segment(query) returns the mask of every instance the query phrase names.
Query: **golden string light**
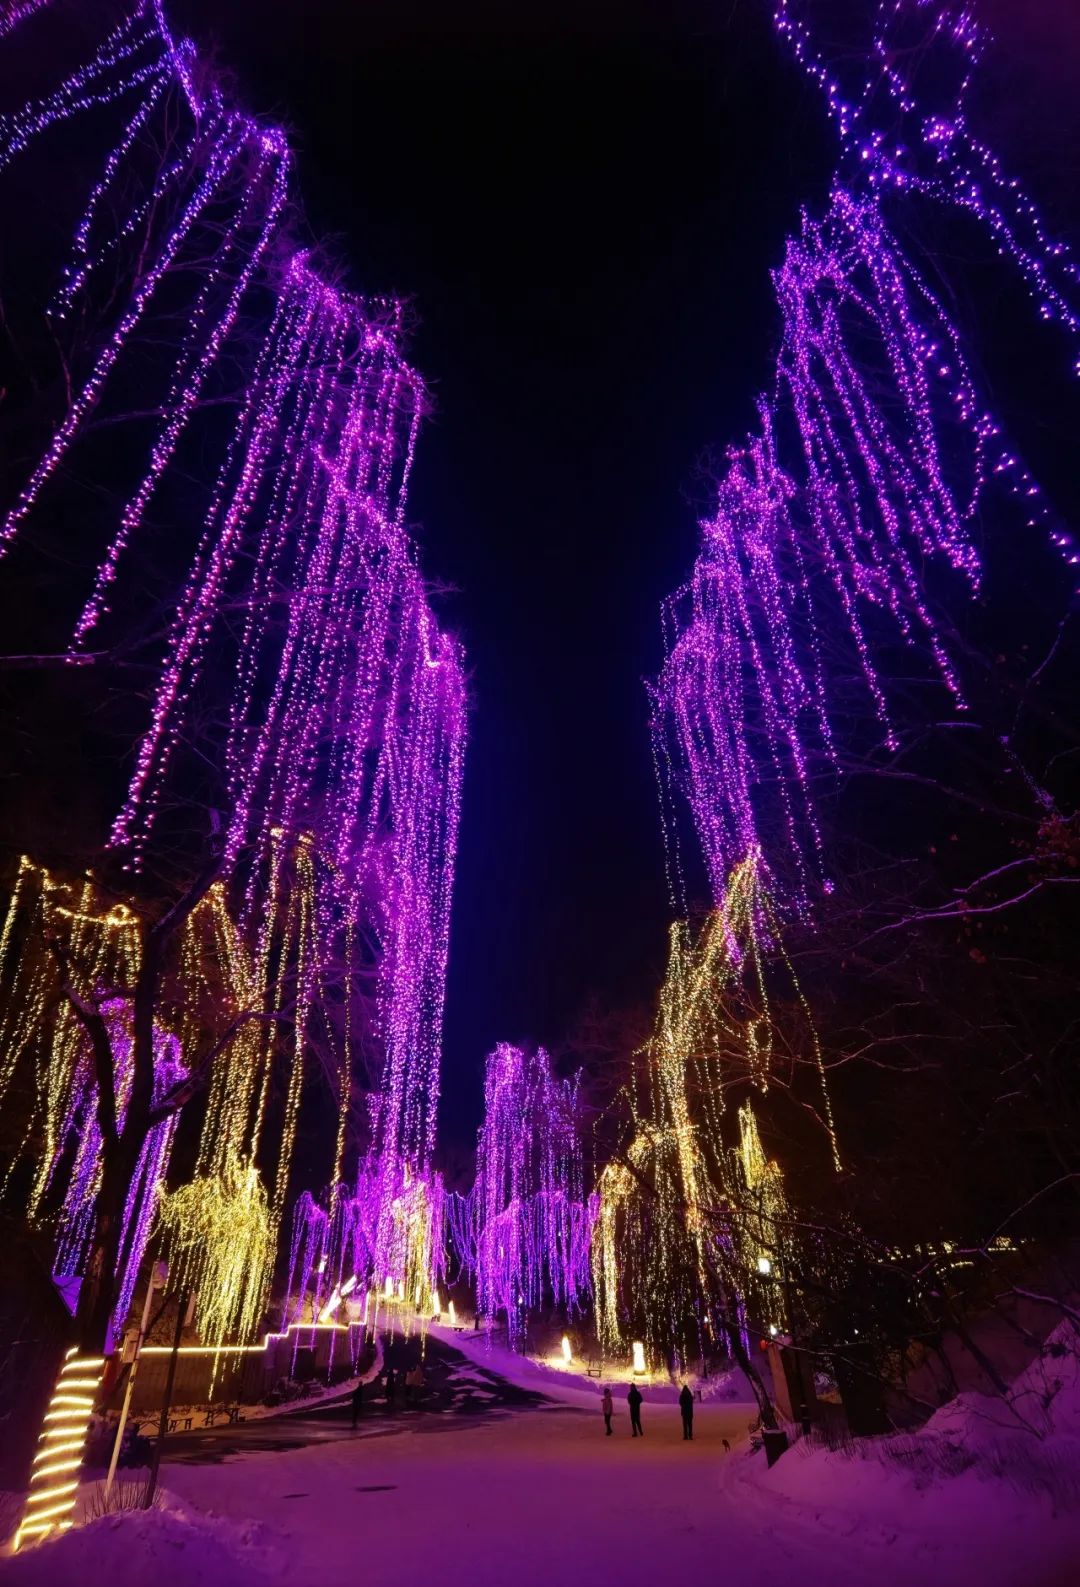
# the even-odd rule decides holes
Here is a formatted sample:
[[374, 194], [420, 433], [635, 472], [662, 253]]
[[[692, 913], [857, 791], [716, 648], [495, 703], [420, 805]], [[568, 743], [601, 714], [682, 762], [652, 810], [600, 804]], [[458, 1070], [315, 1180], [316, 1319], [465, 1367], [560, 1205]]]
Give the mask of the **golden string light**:
[[76, 1349], [68, 1350], [43, 1422], [31, 1473], [30, 1488], [13, 1547], [17, 1553], [25, 1542], [71, 1528], [85, 1443], [104, 1368], [103, 1357], [80, 1355]]
[[757, 1307], [759, 1318], [786, 1327], [789, 1321], [779, 1281], [785, 1270], [789, 1208], [780, 1164], [767, 1156], [762, 1145], [752, 1104], [748, 1100], [738, 1109], [739, 1143], [733, 1154], [739, 1215], [732, 1220], [732, 1236], [736, 1244], [739, 1267], [760, 1291], [762, 1278], [769, 1280], [768, 1294]]
[[434, 1311], [444, 1235], [444, 1195], [441, 1177], [435, 1174], [430, 1180], [415, 1178], [406, 1164], [401, 1171], [401, 1182], [395, 1195], [384, 1194], [381, 1199], [387, 1211], [380, 1210], [386, 1228], [379, 1248], [386, 1254], [388, 1273], [382, 1296], [376, 1295], [376, 1304], [409, 1299], [412, 1309], [400, 1308], [395, 1315], [406, 1333], [410, 1331], [414, 1318], [423, 1330]]
[[28, 1201], [29, 1216], [36, 1219], [62, 1147], [61, 1132], [68, 1113], [79, 1065], [87, 1050], [87, 1036], [62, 988], [66, 972], [77, 996], [97, 1003], [103, 994], [130, 995], [139, 962], [138, 920], [130, 910], [105, 893], [92, 879], [65, 880], [22, 856], [0, 937], [0, 1103], [4, 1100], [21, 1063], [33, 1063], [35, 1109], [27, 1121], [24, 1140], [8, 1168], [8, 1178], [34, 1142], [39, 1154]]
[[733, 1086], [767, 1092], [779, 1037], [769, 986], [778, 975], [786, 981], [789, 1000], [804, 1016], [803, 1046], [810, 1052], [823, 1097], [822, 1119], [834, 1165], [839, 1160], [820, 1047], [792, 967], [784, 950], [755, 854], [733, 870], [726, 898], [695, 936], [684, 921], [671, 927], [669, 962], [653, 1035], [642, 1051], [646, 1078], [629, 1086], [631, 1129], [628, 1145], [602, 1172], [599, 1183], [599, 1209], [593, 1232], [592, 1267], [598, 1337], [607, 1350], [625, 1349], [629, 1328], [642, 1330], [644, 1346], [653, 1360], [686, 1352], [693, 1336], [719, 1313], [730, 1319], [780, 1259], [787, 1206], [780, 1167], [765, 1156], [749, 1099], [738, 1108], [738, 1144], [728, 1149], [723, 1135], [728, 1092]]
[[229, 1152], [216, 1172], [196, 1179], [162, 1198], [161, 1219], [170, 1265], [170, 1280], [176, 1294], [196, 1294], [196, 1327], [203, 1344], [218, 1348], [235, 1339], [245, 1340], [255, 1333], [261, 1320], [276, 1252], [276, 1231], [262, 1178], [254, 1164]]
[[[234, 1251], [207, 1249], [201, 1266], [217, 1276], [218, 1301], [205, 1300], [201, 1314], [214, 1340], [251, 1335], [261, 1319], [270, 1263], [263, 1247], [276, 1243], [295, 1145], [309, 1012], [322, 991], [317, 978], [316, 852], [308, 839], [290, 844], [278, 832], [272, 851], [265, 907], [247, 932], [235, 920], [224, 883], [215, 882], [187, 917], [178, 945], [177, 964], [162, 983], [155, 1020], [155, 1051], [161, 1042], [191, 1073], [214, 1051], [215, 1032], [232, 1031], [210, 1066], [194, 1183], [178, 1194], [176, 1236], [201, 1219], [204, 1240], [230, 1242], [238, 1229], [246, 1236]], [[132, 1077], [119, 1063], [120, 1047], [130, 1048], [130, 1002], [141, 962], [143, 924], [131, 905], [106, 892], [92, 877], [67, 880], [22, 857], [0, 934], [0, 1103], [21, 1065], [32, 1068], [35, 1102], [22, 1145], [7, 1173], [33, 1148], [37, 1162], [28, 1201], [31, 1218], [41, 1217], [63, 1156], [74, 1108], [87, 1085], [89, 1041], [64, 988], [108, 1015], [110, 1042], [118, 1056], [117, 1101], [122, 1116]], [[277, 1071], [283, 1067], [284, 1094], [279, 1127], [267, 1141], [266, 1128]], [[87, 1220], [101, 1171], [88, 1160], [79, 1214]], [[268, 1163], [269, 1197], [260, 1185], [256, 1161]], [[61, 1255], [75, 1248], [69, 1229], [59, 1229]], [[237, 1263], [251, 1263], [250, 1283], [234, 1269]], [[280, 1041], [281, 1024], [290, 1030], [288, 1042]], [[338, 1155], [345, 1136], [339, 1124]]]

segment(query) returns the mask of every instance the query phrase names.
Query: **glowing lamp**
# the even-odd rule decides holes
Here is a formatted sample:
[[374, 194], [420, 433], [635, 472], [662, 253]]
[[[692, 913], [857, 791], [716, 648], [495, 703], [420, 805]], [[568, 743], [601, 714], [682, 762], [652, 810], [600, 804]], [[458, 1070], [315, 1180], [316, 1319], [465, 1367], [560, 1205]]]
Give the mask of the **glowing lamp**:
[[385, 1298], [392, 1299], [394, 1294], [392, 1277], [388, 1274], [385, 1281], [383, 1294]]
[[456, 1326], [456, 1315], [454, 1301], [450, 1300], [447, 1308], [449, 1320], [451, 1326]]
[[771, 1273], [771, 1260], [766, 1256], [763, 1255], [758, 1257], [757, 1266], [759, 1274], [767, 1275]]
[[769, 1325], [769, 1333], [771, 1337], [776, 1337], [778, 1333], [778, 1327], [775, 1325]]
[[404, 1284], [404, 1280], [399, 1280], [397, 1288], [397, 1298], [399, 1301], [403, 1301], [405, 1297]]
[[646, 1365], [644, 1345], [641, 1341], [633, 1341], [632, 1346], [632, 1369], [634, 1374], [644, 1374], [647, 1370]]
[[567, 1364], [570, 1364], [572, 1360], [572, 1354], [570, 1342], [568, 1336], [563, 1335], [561, 1343], [561, 1349], [563, 1361]]

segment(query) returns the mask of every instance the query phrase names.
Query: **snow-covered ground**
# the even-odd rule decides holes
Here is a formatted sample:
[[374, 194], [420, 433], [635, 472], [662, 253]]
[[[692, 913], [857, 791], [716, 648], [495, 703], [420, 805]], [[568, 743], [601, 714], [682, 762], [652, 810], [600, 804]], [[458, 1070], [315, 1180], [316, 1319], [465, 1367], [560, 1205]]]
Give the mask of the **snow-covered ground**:
[[649, 1587], [666, 1580], [744, 1587], [776, 1587], [787, 1582], [834, 1587], [1072, 1587], [1080, 1578], [1080, 1524], [1075, 1511], [1039, 1492], [1023, 1492], [986, 1464], [949, 1478], [932, 1462], [913, 1476], [894, 1460], [790, 1451], [771, 1473], [747, 1447], [751, 1405], [714, 1398], [697, 1409], [694, 1444], [682, 1442], [678, 1411], [665, 1394], [646, 1389], [643, 1440], [631, 1440], [624, 1398], [617, 1396], [616, 1437], [604, 1437], [596, 1385], [484, 1350], [483, 1343], [450, 1333], [446, 1339], [474, 1357], [455, 1370], [482, 1385], [487, 1372], [512, 1374], [521, 1387], [550, 1389], [552, 1404], [498, 1413], [486, 1420], [431, 1414], [389, 1427], [375, 1422], [304, 1447], [248, 1454], [215, 1465], [165, 1464], [168, 1508], [157, 1514], [101, 1520], [16, 1559], [0, 1574], [15, 1587], [71, 1587], [99, 1580], [111, 1587], [263, 1587], [270, 1581], [305, 1587], [412, 1587], [548, 1587], [616, 1583], [623, 1587]]

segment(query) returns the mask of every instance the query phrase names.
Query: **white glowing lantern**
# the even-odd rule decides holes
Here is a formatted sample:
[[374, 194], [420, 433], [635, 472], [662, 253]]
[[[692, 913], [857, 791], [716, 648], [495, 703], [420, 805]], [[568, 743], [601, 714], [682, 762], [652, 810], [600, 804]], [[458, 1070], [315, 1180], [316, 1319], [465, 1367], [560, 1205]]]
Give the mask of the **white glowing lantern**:
[[644, 1347], [643, 1343], [639, 1341], [632, 1342], [632, 1354], [633, 1372], [636, 1374], [644, 1374], [646, 1371], [646, 1365]]
[[385, 1281], [383, 1294], [385, 1298], [392, 1299], [394, 1294], [392, 1277], [388, 1274]]
[[456, 1315], [454, 1301], [450, 1300], [447, 1308], [449, 1320], [451, 1327], [456, 1326]]
[[778, 1329], [777, 1325], [769, 1325], [769, 1333], [771, 1337], [776, 1337], [778, 1333]]
[[441, 1313], [441, 1303], [439, 1293], [437, 1289], [433, 1289], [432, 1300], [432, 1315], [437, 1318]]
[[563, 1361], [567, 1364], [572, 1363], [572, 1352], [570, 1342], [568, 1336], [563, 1335], [561, 1343], [561, 1349]]
[[405, 1298], [404, 1283], [402, 1279], [398, 1284], [397, 1293], [397, 1299], [402, 1302]]
[[771, 1274], [771, 1260], [766, 1256], [763, 1255], [758, 1257], [757, 1265], [759, 1273], [765, 1275]]

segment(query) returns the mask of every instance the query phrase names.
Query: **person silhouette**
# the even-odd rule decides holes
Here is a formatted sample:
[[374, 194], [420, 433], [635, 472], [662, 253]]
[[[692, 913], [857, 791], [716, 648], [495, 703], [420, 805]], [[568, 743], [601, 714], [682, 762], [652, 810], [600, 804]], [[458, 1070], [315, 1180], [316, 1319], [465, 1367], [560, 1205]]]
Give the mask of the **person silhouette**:
[[684, 1380], [679, 1397], [679, 1404], [682, 1418], [683, 1434], [683, 1439], [693, 1441], [693, 1435], [694, 1397], [688, 1385]]

